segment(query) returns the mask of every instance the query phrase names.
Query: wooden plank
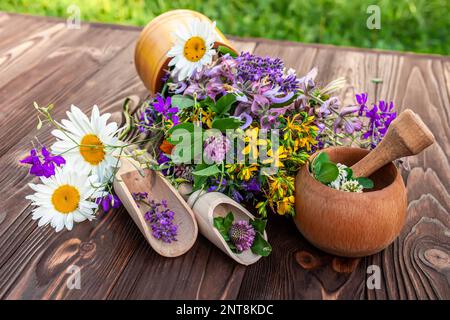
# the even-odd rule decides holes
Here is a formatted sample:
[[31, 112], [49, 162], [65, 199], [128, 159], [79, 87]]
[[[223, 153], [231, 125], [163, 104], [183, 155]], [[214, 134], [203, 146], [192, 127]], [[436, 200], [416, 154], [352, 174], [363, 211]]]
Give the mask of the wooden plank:
[[[302, 75], [315, 65], [319, 67], [319, 82], [326, 82], [344, 74], [349, 83], [340, 96], [344, 103], [352, 102], [355, 92], [367, 91], [370, 95], [394, 100], [398, 106], [411, 108], [420, 114], [436, 135], [437, 143], [423, 154], [407, 161], [412, 170], [402, 172], [408, 187], [408, 221], [400, 237], [386, 251], [363, 259], [345, 259], [332, 256], [315, 249], [300, 235], [291, 221], [281, 217], [271, 217], [268, 232], [274, 251], [271, 256], [248, 268], [235, 264], [202, 237], [188, 254], [176, 259], [165, 259], [157, 256], [147, 244], [124, 210], [101, 214], [96, 222], [77, 225], [73, 231], [56, 234], [48, 228], [41, 229], [29, 218], [30, 208], [24, 196], [30, 192], [25, 184], [29, 179], [16, 163], [29, 147], [29, 141], [35, 134], [35, 119], [29, 115], [32, 101], [57, 103], [56, 117], [61, 118], [70, 103], [78, 104], [86, 110], [96, 103], [119, 119], [120, 104], [130, 94], [136, 102], [147, 94], [135, 73], [133, 63], [133, 44], [139, 32], [139, 28], [85, 23], [79, 35], [52, 26], [63, 21], [59, 19], [29, 17], [0, 13], [0, 68], [7, 77], [1, 77], [0, 94], [4, 102], [0, 106], [1, 141], [0, 164], [3, 169], [0, 173], [1, 193], [0, 224], [0, 297], [7, 298], [55, 299], [103, 298], [120, 299], [127, 298], [268, 299], [292, 298], [347, 299], [450, 298], [450, 241], [449, 237], [450, 183], [449, 157], [450, 121], [450, 61], [448, 57], [396, 53], [262, 40], [233, 39], [239, 51], [254, 51], [261, 55], [278, 56]], [[380, 266], [382, 273], [382, 289], [367, 290], [367, 267], [374, 264]], [[73, 263], [81, 268], [82, 290], [69, 290], [66, 285], [69, 275], [66, 271]], [[10, 26], [20, 20], [24, 27], [16, 36]], [[373, 78], [383, 78], [383, 84], [377, 88], [369, 81]], [[41, 138], [44, 143], [51, 141], [47, 128]], [[32, 41], [35, 48], [22, 43]], [[52, 47], [52, 54], [44, 55]]]

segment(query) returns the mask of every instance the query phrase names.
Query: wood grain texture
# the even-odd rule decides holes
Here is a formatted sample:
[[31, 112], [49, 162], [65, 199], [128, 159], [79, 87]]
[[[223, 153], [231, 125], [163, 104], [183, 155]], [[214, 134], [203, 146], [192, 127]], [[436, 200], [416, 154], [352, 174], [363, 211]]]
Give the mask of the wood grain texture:
[[[0, 137], [0, 231], [0, 297], [11, 299], [77, 299], [81, 298], [118, 299], [136, 298], [249, 299], [450, 299], [450, 78], [450, 58], [430, 55], [419, 55], [264, 40], [231, 38], [238, 51], [253, 51], [261, 55], [279, 56], [302, 75], [315, 66], [319, 67], [318, 81], [323, 83], [344, 75], [349, 83], [340, 96], [344, 103], [352, 103], [355, 93], [365, 91], [372, 97], [394, 100], [399, 109], [410, 108], [421, 116], [436, 137], [436, 143], [419, 156], [407, 158], [406, 165], [411, 169], [401, 171], [407, 185], [409, 206], [406, 225], [398, 239], [384, 251], [376, 255], [359, 259], [343, 259], [326, 254], [315, 248], [303, 238], [288, 218], [272, 216], [267, 232], [274, 250], [271, 256], [247, 268], [235, 263], [201, 236], [190, 252], [178, 258], [170, 259], [159, 257], [146, 242], [124, 209], [100, 215], [95, 222], [78, 224], [71, 232], [54, 233], [50, 228], [38, 228], [30, 218], [30, 205], [23, 197], [29, 193], [27, 171], [17, 164], [30, 148], [30, 141], [37, 133], [41, 142], [50, 144], [49, 126], [36, 133], [32, 105], [34, 100], [43, 105], [52, 101], [56, 106], [55, 115], [59, 120], [72, 102], [88, 111], [95, 102], [104, 111], [112, 112], [115, 119], [120, 119], [120, 110], [125, 97], [131, 96], [135, 105], [148, 94], [135, 72], [133, 61], [134, 44], [140, 32], [140, 28], [98, 24], [83, 24], [80, 30], [66, 30], [63, 20], [0, 13], [0, 124], [2, 128]], [[369, 290], [365, 284], [369, 276], [366, 272], [369, 265], [379, 265], [382, 277], [380, 290]], [[74, 264], [81, 268], [81, 290], [69, 290], [66, 285], [68, 277], [67, 268]], [[377, 87], [370, 81], [374, 78], [384, 79]]]

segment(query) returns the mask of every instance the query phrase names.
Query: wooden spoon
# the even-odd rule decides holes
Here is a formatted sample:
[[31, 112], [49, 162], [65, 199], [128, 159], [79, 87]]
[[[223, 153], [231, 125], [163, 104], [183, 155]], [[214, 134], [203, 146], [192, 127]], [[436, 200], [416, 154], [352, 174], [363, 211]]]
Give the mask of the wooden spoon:
[[351, 168], [355, 177], [368, 177], [376, 171], [387, 164], [397, 159], [408, 156], [415, 155], [419, 153], [429, 146], [434, 143], [435, 139], [432, 133], [419, 116], [410, 109], [405, 109], [390, 125], [386, 135], [378, 146], [366, 156], [354, 165]]
[[[114, 189], [130, 215], [148, 242], [157, 253], [166, 257], [176, 257], [182, 255], [192, 247], [196, 240], [198, 233], [198, 227], [192, 211], [173, 186], [163, 177], [158, 172], [147, 169], [137, 170], [141, 167], [138, 162], [128, 158], [122, 160], [121, 166], [117, 173], [114, 183]], [[174, 222], [178, 227], [177, 241], [170, 243], [166, 243], [153, 237], [150, 225], [145, 219], [144, 215], [148, 208], [140, 203], [138, 207], [131, 193], [147, 192], [150, 199], [160, 203], [163, 200], [167, 200], [169, 208], [175, 212]]]
[[[240, 264], [248, 266], [257, 262], [262, 256], [255, 254], [250, 250], [246, 250], [241, 253], [237, 253], [233, 252], [218, 230], [214, 226], [214, 218], [219, 217], [225, 217], [230, 211], [234, 216], [234, 221], [245, 221], [254, 220], [255, 218], [250, 212], [241, 205], [229, 197], [222, 193], [218, 192], [213, 192], [197, 191], [191, 194], [192, 187], [187, 185], [181, 185], [178, 190], [188, 204], [192, 208], [198, 223], [201, 234], [204, 236], [226, 254]], [[267, 241], [267, 234], [265, 230], [262, 237]]]

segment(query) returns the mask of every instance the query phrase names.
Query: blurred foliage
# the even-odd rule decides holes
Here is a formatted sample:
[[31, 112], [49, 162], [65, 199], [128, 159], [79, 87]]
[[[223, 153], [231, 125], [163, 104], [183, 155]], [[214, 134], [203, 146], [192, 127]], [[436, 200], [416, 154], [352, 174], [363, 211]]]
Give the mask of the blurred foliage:
[[[0, 0], [0, 10], [51, 16], [68, 17], [67, 8], [73, 3], [81, 8], [81, 20], [86, 21], [94, 21], [143, 26], [155, 16], [170, 9], [187, 8], [202, 12], [217, 22], [220, 29], [228, 34], [242, 36], [259, 37], [360, 47], [431, 53], [449, 54], [450, 43], [449, 39], [450, 27], [449, 11], [450, 7], [450, 0], [378, 0], [335, 0], [213, 0], [58, 0]], [[366, 21], [369, 16], [366, 12], [368, 5], [378, 5], [381, 9], [381, 30], [369, 30], [366, 26]]]

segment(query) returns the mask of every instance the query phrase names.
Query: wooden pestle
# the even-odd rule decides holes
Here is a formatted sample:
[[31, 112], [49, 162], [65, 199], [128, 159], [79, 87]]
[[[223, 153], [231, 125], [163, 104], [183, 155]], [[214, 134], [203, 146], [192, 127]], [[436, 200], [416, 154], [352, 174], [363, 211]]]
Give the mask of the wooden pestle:
[[391, 123], [385, 136], [378, 146], [365, 157], [351, 167], [355, 177], [368, 177], [383, 166], [397, 159], [407, 156], [416, 155], [429, 146], [434, 143], [435, 139], [432, 133], [419, 116], [409, 109], [406, 109]]

